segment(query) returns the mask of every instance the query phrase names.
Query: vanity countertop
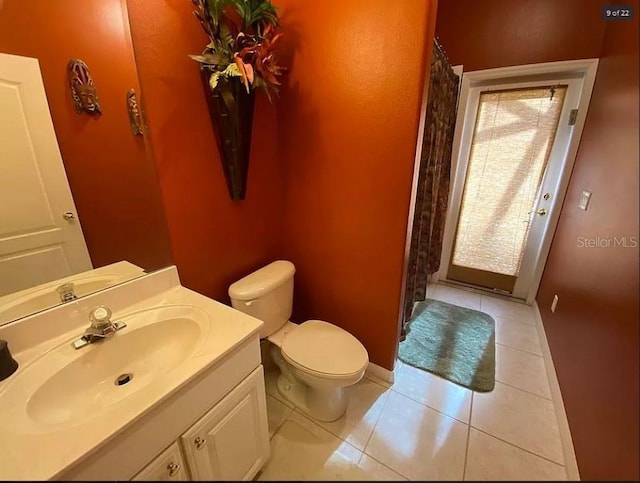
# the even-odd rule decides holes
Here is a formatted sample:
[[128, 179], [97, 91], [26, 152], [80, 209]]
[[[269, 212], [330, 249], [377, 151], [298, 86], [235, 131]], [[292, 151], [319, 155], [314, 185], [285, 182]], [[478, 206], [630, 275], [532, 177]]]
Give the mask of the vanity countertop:
[[[99, 351], [115, 341], [108, 340], [74, 350], [70, 343], [81, 335], [83, 330], [73, 329], [32, 347], [26, 348], [13, 356], [20, 364], [18, 371], [0, 384], [0, 480], [40, 480], [56, 478], [68, 468], [109, 441], [191, 381], [231, 353], [244, 342], [258, 333], [263, 322], [179, 285], [113, 314], [113, 320], [127, 320], [129, 314], [164, 309], [180, 311], [180, 307], [191, 308], [205, 314], [201, 335], [190, 354], [175, 367], [169, 369], [137, 390], [129, 392], [125, 399], [103, 407], [98, 414], [73, 415], [44, 422], [35, 417], [32, 408], [35, 403], [32, 391], [51, 379], [56, 371], [66, 367], [83, 355], [90, 355], [83, 360], [98, 360]], [[144, 317], [130, 319], [136, 321], [112, 337], [120, 337], [147, 324]], [[30, 371], [44, 357], [48, 358], [42, 370]], [[50, 311], [51, 323], [55, 323], [56, 309]], [[113, 384], [110, 373], [104, 383]], [[148, 357], [162, 357], [156, 352]], [[76, 401], [76, 406], [81, 405], [83, 401]]]

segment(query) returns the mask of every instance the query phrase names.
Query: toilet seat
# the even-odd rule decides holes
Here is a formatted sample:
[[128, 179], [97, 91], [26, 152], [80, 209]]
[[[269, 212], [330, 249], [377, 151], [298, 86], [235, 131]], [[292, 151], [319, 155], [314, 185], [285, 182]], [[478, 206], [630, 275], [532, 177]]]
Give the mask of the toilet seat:
[[348, 378], [363, 372], [366, 368], [368, 363], [368, 353], [362, 344], [352, 335], [346, 331], [330, 323], [318, 320], [310, 320], [301, 324], [287, 335], [282, 342], [281, 347], [282, 354], [286, 361], [298, 369], [317, 376], [332, 379]]

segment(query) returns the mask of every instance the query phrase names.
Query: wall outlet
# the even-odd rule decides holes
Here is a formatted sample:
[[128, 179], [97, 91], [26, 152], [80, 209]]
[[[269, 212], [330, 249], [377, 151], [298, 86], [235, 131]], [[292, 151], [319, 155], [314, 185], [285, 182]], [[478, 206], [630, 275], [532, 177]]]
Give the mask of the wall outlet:
[[592, 193], [588, 191], [582, 191], [579, 203], [579, 208], [586, 211], [588, 207], [589, 203]]
[[554, 313], [555, 313], [556, 309], [559, 299], [557, 295], [554, 295], [554, 297], [551, 306], [551, 312]]

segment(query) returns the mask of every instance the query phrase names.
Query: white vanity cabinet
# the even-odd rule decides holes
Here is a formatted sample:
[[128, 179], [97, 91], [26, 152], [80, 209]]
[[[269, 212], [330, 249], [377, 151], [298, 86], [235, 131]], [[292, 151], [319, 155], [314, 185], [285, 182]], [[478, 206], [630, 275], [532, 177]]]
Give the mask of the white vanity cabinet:
[[181, 438], [181, 442], [191, 475], [194, 480], [251, 480], [269, 458], [269, 443], [264, 382], [261, 366], [245, 379], [220, 402], [189, 429]]
[[150, 463], [132, 479], [136, 481], [185, 481], [190, 479], [197, 480], [249, 480], [254, 477], [269, 457], [269, 448], [264, 381], [261, 366], [254, 371], [180, 437], [180, 447], [177, 441]]
[[167, 481], [198, 480], [251, 480], [266, 462], [270, 452], [263, 368], [261, 364], [258, 334], [256, 333], [215, 365], [194, 378], [187, 386], [161, 403], [94, 453], [55, 478], [64, 480], [87, 481], [95, 480], [126, 481], [156, 480]]
[[174, 443], [134, 477], [132, 481], [176, 481], [197, 480], [251, 480], [266, 462], [270, 453], [266, 407], [266, 400], [262, 365], [249, 375], [189, 429]]
[[178, 443], [174, 443], [133, 478], [133, 481], [188, 481], [190, 480]]

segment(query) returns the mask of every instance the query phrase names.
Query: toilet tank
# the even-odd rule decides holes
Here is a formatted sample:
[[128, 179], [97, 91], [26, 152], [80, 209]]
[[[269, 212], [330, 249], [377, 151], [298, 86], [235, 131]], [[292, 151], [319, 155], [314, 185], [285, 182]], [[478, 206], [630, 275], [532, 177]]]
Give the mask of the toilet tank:
[[281, 260], [273, 262], [233, 283], [229, 288], [228, 292], [234, 308], [262, 320], [264, 324], [260, 331], [260, 338], [265, 338], [275, 332], [287, 322], [291, 316], [293, 299], [293, 282], [295, 267], [291, 262]]

